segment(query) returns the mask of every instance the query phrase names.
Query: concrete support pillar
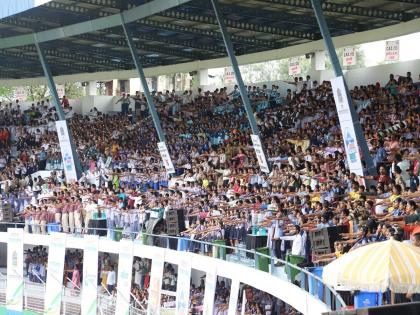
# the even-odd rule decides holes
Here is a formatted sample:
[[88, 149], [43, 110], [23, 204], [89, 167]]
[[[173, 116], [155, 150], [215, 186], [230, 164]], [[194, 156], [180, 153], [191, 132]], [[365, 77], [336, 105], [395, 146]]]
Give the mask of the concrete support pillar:
[[90, 96], [94, 96], [97, 95], [97, 81], [89, 81], [87, 85], [86, 94], [86, 95]]
[[316, 81], [320, 84], [321, 76], [321, 71], [326, 69], [325, 68], [325, 51], [317, 51], [311, 57], [311, 67], [308, 73], [308, 75], [310, 75], [312, 81]]
[[198, 77], [199, 80], [198, 85], [201, 87], [209, 85], [208, 69], [204, 69], [206, 70], [199, 70]]

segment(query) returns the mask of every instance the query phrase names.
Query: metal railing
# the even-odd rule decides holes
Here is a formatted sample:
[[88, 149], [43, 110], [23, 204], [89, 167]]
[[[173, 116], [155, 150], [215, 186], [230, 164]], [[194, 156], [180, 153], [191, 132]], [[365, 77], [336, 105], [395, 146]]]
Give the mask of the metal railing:
[[[130, 232], [125, 234], [125, 238], [133, 240], [140, 240], [143, 244], [148, 245], [161, 247], [183, 251], [191, 251], [197, 254], [207, 254], [213, 251], [213, 257], [226, 259], [226, 255], [220, 253], [226, 253], [227, 250], [236, 254], [230, 257], [232, 262], [245, 264], [249, 267], [257, 267], [256, 261], [264, 260], [268, 260], [270, 267], [270, 273], [274, 276], [279, 276], [274, 272], [274, 266], [279, 264], [282, 265], [288, 274], [287, 280], [298, 286], [302, 289], [310, 293], [334, 310], [346, 309], [346, 304], [339, 293], [333, 288], [324, 282], [321, 278], [307, 270], [289, 262], [272, 256], [257, 252], [256, 250], [248, 250], [240, 247], [236, 247], [176, 236], [151, 234], [143, 232]], [[99, 228], [84, 228], [85, 231], [89, 231], [89, 234], [97, 234], [114, 235], [121, 232], [121, 229]], [[0, 224], [6, 224], [10, 227], [23, 227], [24, 223], [0, 222]], [[179, 244], [179, 242], [186, 242], [187, 244], [183, 249], [173, 248], [173, 244]], [[291, 281], [291, 273], [297, 273], [301, 280]], [[76, 235], [83, 237], [84, 233]], [[317, 291], [322, 288], [322, 292]], [[104, 315], [108, 314], [104, 311]], [[311, 292], [308, 290], [312, 288]]]

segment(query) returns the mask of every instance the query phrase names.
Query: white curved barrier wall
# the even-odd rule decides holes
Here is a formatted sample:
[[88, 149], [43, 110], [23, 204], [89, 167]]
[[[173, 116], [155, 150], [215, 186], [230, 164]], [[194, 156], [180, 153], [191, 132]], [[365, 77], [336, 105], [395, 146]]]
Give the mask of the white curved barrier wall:
[[[217, 275], [231, 279], [232, 283], [228, 315], [236, 315], [236, 309], [240, 283], [244, 283], [270, 294], [284, 301], [303, 314], [312, 315], [318, 315], [329, 310], [328, 306], [307, 292], [289, 282], [273, 276], [268, 273], [226, 261], [196, 254], [155, 247], [147, 246], [135, 241], [124, 240], [117, 242], [107, 239], [99, 239], [95, 236], [76, 237], [60, 233], [53, 233], [49, 235], [25, 234], [19, 229], [9, 229], [8, 233], [0, 232], [0, 242], [7, 243], [12, 236], [15, 240], [13, 244], [8, 242], [8, 279], [15, 277], [10, 264], [22, 266], [21, 255], [16, 256], [17, 249], [23, 252], [23, 244], [49, 246], [48, 266], [46, 298], [45, 311], [52, 315], [56, 313], [54, 305], [58, 305], [58, 313], [61, 302], [55, 291], [59, 281], [63, 277], [56, 277], [50, 270], [64, 269], [64, 256], [62, 256], [62, 248], [68, 248], [84, 250], [84, 279], [82, 294], [82, 301], [90, 301], [89, 306], [82, 307], [82, 314], [96, 314], [96, 289], [97, 261], [98, 251], [107, 252], [119, 255], [118, 270], [118, 292], [115, 314], [128, 314], [130, 296], [132, 256], [142, 257], [152, 259], [152, 266], [149, 293], [149, 300], [147, 313], [151, 315], [159, 314], [162, 276], [164, 262], [168, 262], [179, 266], [178, 273], [177, 298], [177, 314], [188, 314], [189, 291], [191, 268], [206, 272], [206, 278], [204, 304], [204, 314], [213, 315], [213, 307], [214, 293]], [[23, 239], [21, 243], [17, 240], [20, 234]]]

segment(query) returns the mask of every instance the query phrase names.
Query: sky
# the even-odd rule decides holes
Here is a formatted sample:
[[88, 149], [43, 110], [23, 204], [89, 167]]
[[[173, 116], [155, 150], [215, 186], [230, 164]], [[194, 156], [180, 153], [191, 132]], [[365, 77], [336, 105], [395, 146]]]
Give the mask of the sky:
[[35, 6], [43, 5], [44, 4], [51, 1], [52, 0], [35, 0]]

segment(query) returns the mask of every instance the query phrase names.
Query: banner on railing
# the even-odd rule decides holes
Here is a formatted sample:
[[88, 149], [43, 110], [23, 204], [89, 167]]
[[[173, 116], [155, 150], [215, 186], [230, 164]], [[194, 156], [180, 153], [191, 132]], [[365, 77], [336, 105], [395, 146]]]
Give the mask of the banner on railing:
[[147, 311], [147, 315], [154, 315], [160, 313], [160, 300], [162, 281], [162, 276], [164, 268], [164, 250], [157, 248], [149, 248], [154, 251], [153, 255], [149, 291], [149, 298]]
[[348, 101], [343, 77], [341, 76], [331, 79], [331, 83], [335, 102], [341, 128], [343, 140], [345, 147], [346, 154], [350, 172], [363, 176], [363, 168], [360, 154], [350, 110], [349, 99]]
[[130, 240], [121, 240], [119, 246], [118, 274], [117, 293], [117, 299], [116, 303], [115, 314], [129, 315], [130, 304], [131, 296], [130, 298], [133, 261], [133, 242]]
[[23, 252], [24, 248], [23, 235], [23, 229], [13, 228], [9, 228], [8, 231], [7, 256], [7, 275], [6, 298], [6, 308], [10, 311], [22, 312], [23, 308], [23, 291], [24, 287], [23, 268]]
[[97, 235], [85, 235], [83, 245], [84, 243], [84, 261], [88, 263], [83, 263], [83, 281], [81, 303], [81, 315], [97, 315], [97, 291], [98, 263], [98, 251], [99, 239]]
[[69, 135], [68, 130], [67, 122], [64, 120], [56, 121], [56, 125], [58, 136], [60, 148], [62, 156], [62, 159], [64, 167], [64, 171], [67, 182], [78, 181], [77, 175], [71, 144]]
[[204, 311], [204, 315], [213, 315], [214, 313], [214, 300], [216, 285], [217, 278], [216, 267], [214, 266], [210, 266], [210, 265], [207, 267], [205, 285], [204, 302], [203, 307]]
[[181, 315], [189, 315], [189, 302], [191, 275], [191, 257], [188, 253], [184, 253], [181, 258], [178, 270], [177, 294], [176, 301], [176, 306], [177, 310], [176, 314]]
[[44, 314], [49, 315], [60, 315], [63, 284], [63, 278], [66, 243], [66, 233], [51, 233], [50, 237], [48, 261], [48, 267], [45, 296]]

